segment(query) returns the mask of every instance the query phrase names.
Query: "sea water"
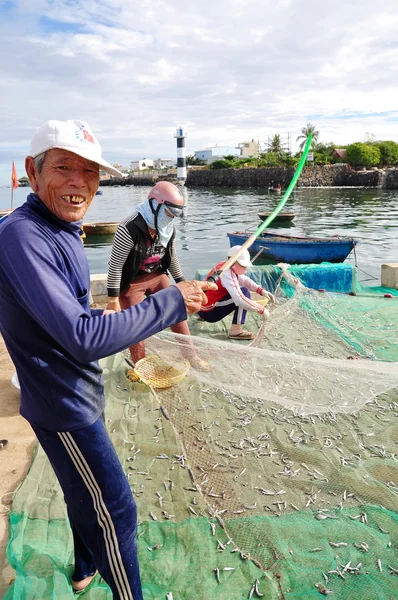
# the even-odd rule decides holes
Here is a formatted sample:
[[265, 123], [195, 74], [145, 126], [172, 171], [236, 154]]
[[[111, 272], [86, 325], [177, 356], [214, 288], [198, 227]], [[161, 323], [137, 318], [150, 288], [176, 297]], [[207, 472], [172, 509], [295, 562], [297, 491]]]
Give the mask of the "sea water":
[[[369, 284], [378, 284], [380, 277], [381, 263], [398, 262], [398, 191], [369, 188], [296, 188], [283, 210], [297, 213], [290, 226], [279, 227], [269, 226], [280, 233], [309, 236], [323, 236], [342, 235], [356, 238], [360, 242], [347, 260], [360, 268], [360, 280]], [[183, 188], [186, 204], [185, 215], [180, 219], [176, 219], [177, 233], [177, 250], [186, 278], [193, 278], [197, 269], [209, 269], [225, 258], [229, 247], [228, 232], [237, 231], [254, 231], [260, 224], [258, 212], [273, 210], [281, 199], [263, 190], [249, 189], [202, 188]], [[99, 189], [104, 193], [95, 197], [85, 217], [85, 222], [108, 221], [119, 221], [133, 212], [136, 205], [146, 199], [150, 187], [141, 186], [105, 187]], [[112, 236], [91, 236], [85, 242], [86, 251], [92, 273], [105, 273], [111, 250]], [[14, 207], [22, 204], [31, 189], [18, 187], [14, 194]], [[2, 187], [0, 191], [0, 209], [10, 207], [10, 188]]]

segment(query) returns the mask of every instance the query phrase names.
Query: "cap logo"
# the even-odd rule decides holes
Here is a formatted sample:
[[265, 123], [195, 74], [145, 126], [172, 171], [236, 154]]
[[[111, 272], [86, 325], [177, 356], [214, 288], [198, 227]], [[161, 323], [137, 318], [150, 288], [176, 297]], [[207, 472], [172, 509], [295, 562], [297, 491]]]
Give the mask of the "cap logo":
[[76, 132], [75, 134], [77, 139], [81, 142], [88, 142], [94, 144], [95, 144], [95, 141], [93, 136], [84, 128], [83, 124]]

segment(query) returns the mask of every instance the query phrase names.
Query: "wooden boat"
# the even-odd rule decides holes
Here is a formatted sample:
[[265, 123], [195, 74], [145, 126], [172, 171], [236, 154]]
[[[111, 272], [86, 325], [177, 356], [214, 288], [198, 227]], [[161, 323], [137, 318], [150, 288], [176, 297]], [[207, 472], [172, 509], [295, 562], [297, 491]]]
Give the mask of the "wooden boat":
[[[295, 218], [296, 214], [295, 212], [282, 212], [277, 215], [273, 221], [273, 223], [277, 222], [278, 221], [291, 221]], [[273, 213], [271, 212], [261, 212], [257, 214], [259, 215], [258, 216], [261, 221], [263, 221]]]
[[[275, 232], [264, 232], [253, 244], [249, 249], [250, 254], [255, 255], [262, 247], [263, 249], [260, 260], [264, 260], [275, 263], [282, 262], [286, 262], [292, 264], [318, 264], [324, 262], [340, 263], [344, 261], [358, 242], [354, 238], [336, 236], [323, 238], [319, 237], [305, 237], [286, 235], [279, 235]], [[231, 247], [235, 245], [242, 245], [252, 233], [246, 232], [227, 233]]]
[[9, 209], [0, 210], [0, 224], [6, 220], [10, 213], [15, 209], [11, 208]]
[[117, 228], [120, 222], [97, 222], [95, 223], [83, 223], [83, 230], [87, 236], [96, 235], [110, 235], [115, 234]]

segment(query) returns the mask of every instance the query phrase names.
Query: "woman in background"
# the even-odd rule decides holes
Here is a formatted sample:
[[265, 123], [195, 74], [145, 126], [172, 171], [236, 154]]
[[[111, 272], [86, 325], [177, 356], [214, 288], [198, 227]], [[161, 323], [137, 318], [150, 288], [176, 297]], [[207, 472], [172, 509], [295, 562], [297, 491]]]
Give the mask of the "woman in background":
[[[244, 328], [247, 311], [268, 315], [268, 311], [265, 307], [251, 299], [250, 290], [267, 298], [274, 303], [276, 299], [273, 295], [244, 274], [247, 268], [252, 266], [249, 252], [245, 249], [230, 268], [226, 269], [217, 282], [217, 290], [210, 290], [206, 292], [208, 301], [198, 313], [199, 318], [205, 321], [214, 323], [219, 321], [232, 312], [234, 312], [232, 324], [228, 334], [231, 339], [252, 340], [256, 335]], [[216, 265], [207, 275], [207, 279], [222, 268], [225, 261]], [[237, 245], [230, 248], [227, 257], [232, 257], [242, 247]]]

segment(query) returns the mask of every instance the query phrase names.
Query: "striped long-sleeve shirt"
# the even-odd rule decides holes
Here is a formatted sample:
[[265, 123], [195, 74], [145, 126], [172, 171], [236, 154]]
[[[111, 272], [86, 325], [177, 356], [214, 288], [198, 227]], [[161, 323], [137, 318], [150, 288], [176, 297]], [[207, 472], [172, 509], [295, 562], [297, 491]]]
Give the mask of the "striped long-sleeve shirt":
[[[107, 284], [109, 296], [119, 296], [120, 292], [126, 290], [138, 273], [147, 253], [148, 247], [148, 240], [151, 240], [146, 223], [140, 214], [136, 212], [123, 220], [118, 227], [114, 238], [110, 260], [108, 266], [108, 275]], [[160, 261], [163, 272], [169, 271], [172, 277], [177, 283], [184, 280], [183, 274], [176, 251], [175, 234], [175, 229], [167, 246], [164, 250], [164, 255]]]

